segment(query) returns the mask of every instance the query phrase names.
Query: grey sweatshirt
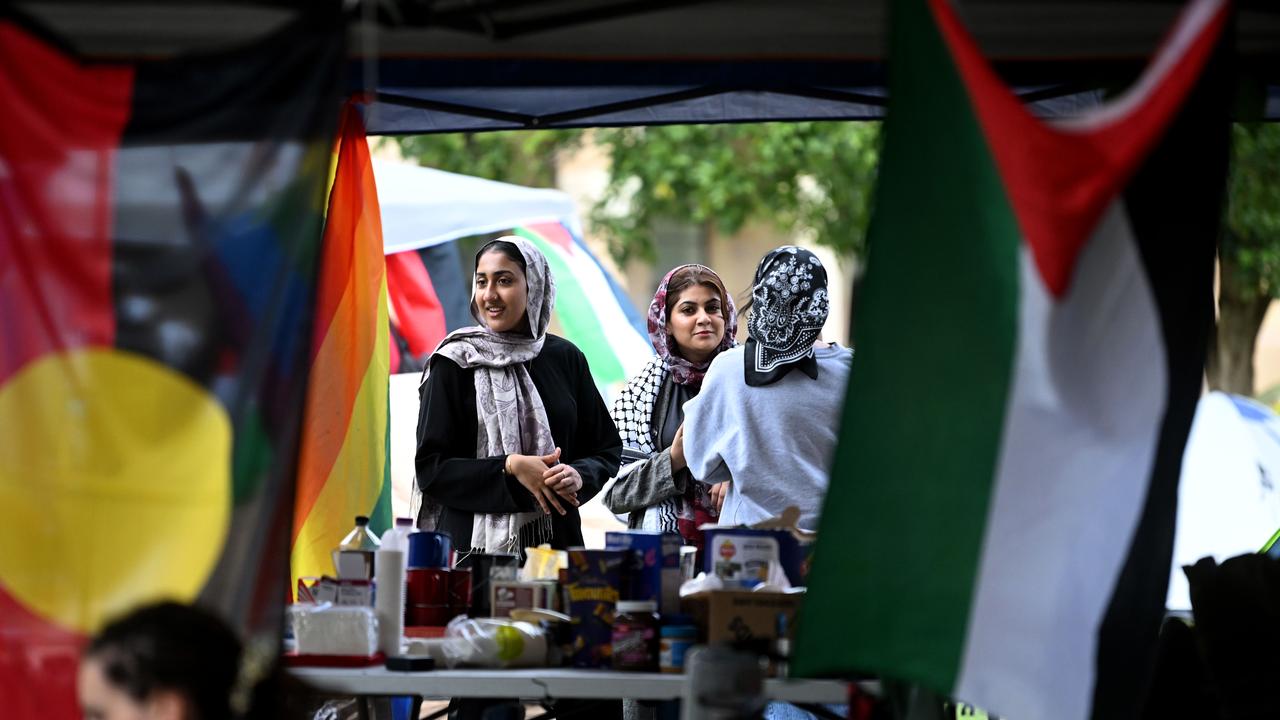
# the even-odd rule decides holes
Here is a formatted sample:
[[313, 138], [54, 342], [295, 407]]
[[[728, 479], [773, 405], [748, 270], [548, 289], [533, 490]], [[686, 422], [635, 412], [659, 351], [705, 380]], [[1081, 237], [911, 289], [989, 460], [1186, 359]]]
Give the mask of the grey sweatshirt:
[[814, 349], [820, 371], [816, 380], [795, 369], [775, 383], [757, 388], [745, 383], [743, 346], [724, 351], [714, 360], [705, 377], [700, 395], [685, 404], [685, 454], [692, 476], [702, 481], [715, 481], [726, 465], [733, 479], [721, 513], [721, 524], [751, 524], [778, 515], [789, 505], [796, 505], [801, 511], [800, 527], [816, 531], [826, 487], [853, 355], [852, 350], [835, 345]]

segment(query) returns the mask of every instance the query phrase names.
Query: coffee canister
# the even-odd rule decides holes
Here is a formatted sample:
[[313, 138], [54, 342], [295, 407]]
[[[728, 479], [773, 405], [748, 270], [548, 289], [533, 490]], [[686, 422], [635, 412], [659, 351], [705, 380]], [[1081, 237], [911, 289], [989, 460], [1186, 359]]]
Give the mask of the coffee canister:
[[474, 618], [491, 616], [492, 612], [490, 605], [491, 590], [490, 583], [492, 579], [505, 580], [513, 580], [517, 577], [519, 566], [519, 557], [513, 554], [496, 554], [470, 553], [459, 558], [456, 569], [470, 570], [471, 576], [470, 588], [471, 598], [469, 615]]

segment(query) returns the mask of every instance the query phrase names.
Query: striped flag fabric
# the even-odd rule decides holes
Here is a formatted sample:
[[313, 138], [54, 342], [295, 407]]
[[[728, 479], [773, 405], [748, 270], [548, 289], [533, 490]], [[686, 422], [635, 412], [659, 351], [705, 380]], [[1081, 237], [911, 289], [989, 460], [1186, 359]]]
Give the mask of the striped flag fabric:
[[448, 326], [445, 307], [437, 291], [429, 271], [418, 251], [407, 251], [385, 255], [390, 313], [391, 344], [390, 373], [417, 372], [424, 367], [426, 358], [446, 335]]
[[388, 294], [391, 307], [392, 351], [392, 373], [418, 373], [424, 368], [426, 359], [447, 333], [476, 323], [469, 311], [471, 276], [463, 271], [464, 266], [457, 242], [447, 241], [417, 249], [386, 254]]
[[307, 348], [326, 174], [346, 58], [339, 16], [326, 28], [321, 12], [230, 53], [152, 59], [141, 63], [87, 63], [69, 53], [49, 30], [0, 10], [0, 105], [9, 111], [0, 127], [0, 505], [7, 513], [0, 530], [0, 710], [4, 718], [80, 718], [74, 683], [80, 648], [107, 622], [141, 604], [166, 599], [199, 604], [220, 614], [246, 641], [278, 643], [297, 444], [308, 365]]
[[538, 223], [515, 228], [514, 233], [531, 241], [546, 255], [557, 285], [557, 301], [552, 320], [552, 328], [583, 351], [597, 385], [607, 399], [654, 356], [644, 321], [622, 289], [582, 240], [562, 223]]
[[370, 529], [379, 534], [391, 524], [391, 490], [389, 456], [389, 330], [387, 281], [376, 189], [363, 124], [354, 105], [348, 104], [343, 111], [335, 172], [325, 221], [311, 349], [311, 369], [301, 442], [294, 513], [291, 563], [292, 589], [299, 578], [335, 573], [330, 553], [353, 527], [355, 515], [370, 516]]
[[[567, 338], [584, 351], [597, 384], [606, 398], [652, 357], [645, 321], [614, 277], [572, 229], [574, 222], [547, 222], [517, 227], [509, 231], [532, 240], [548, 257], [557, 281], [558, 297], [564, 299], [553, 312], [551, 331]], [[392, 306], [393, 354], [392, 372], [420, 372], [424, 360], [448, 331], [475, 323], [469, 312], [471, 278], [458, 271], [464, 266], [455, 243], [450, 241], [415, 250], [387, 254], [388, 290]]]
[[1229, 134], [1225, 82], [1212, 82], [1229, 9], [1223, 0], [1191, 1], [1142, 76], [1121, 96], [1078, 117], [1047, 124], [1030, 116], [986, 62], [949, 0], [920, 0], [893, 4], [889, 109], [867, 273], [859, 302], [853, 367], [795, 655], [796, 673], [809, 676], [869, 672], [920, 684], [1010, 718], [1137, 717], [1162, 615], [1171, 550], [1181, 456], [1200, 390], [1212, 309], [1214, 255]]

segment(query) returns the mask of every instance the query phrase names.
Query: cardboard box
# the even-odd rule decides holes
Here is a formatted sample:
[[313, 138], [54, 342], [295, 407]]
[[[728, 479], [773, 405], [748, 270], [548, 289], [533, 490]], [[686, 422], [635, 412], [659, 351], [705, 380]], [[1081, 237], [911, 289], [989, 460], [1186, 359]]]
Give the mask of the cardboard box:
[[523, 608], [557, 609], [555, 599], [558, 584], [553, 581], [540, 581], [524, 582], [512, 580], [493, 580], [490, 584], [492, 617], [509, 617], [512, 609]]
[[568, 582], [564, 586], [567, 613], [571, 618], [572, 648], [571, 664], [575, 667], [610, 668], [612, 661], [612, 629], [623, 573], [623, 566], [630, 551], [569, 548], [569, 566], [566, 573]]
[[719, 577], [729, 585], [738, 585], [747, 589], [767, 580], [770, 562], [779, 562], [793, 588], [806, 585], [808, 555], [811, 545], [803, 545], [791, 531], [776, 529], [759, 529], [704, 525], [699, 528], [705, 536], [704, 571]]
[[373, 551], [365, 550], [334, 550], [332, 556], [338, 580], [367, 580], [371, 581], [374, 577], [376, 555]]
[[299, 578], [297, 590], [298, 594], [297, 599], [299, 604], [317, 604], [330, 603], [343, 606], [372, 606], [374, 601], [374, 585], [372, 581], [364, 580], [336, 579], [326, 576], [318, 579], [312, 578]]
[[374, 602], [374, 583], [369, 580], [339, 579], [337, 583], [337, 590], [335, 604], [342, 606], [372, 606]]
[[669, 614], [676, 613], [679, 605], [680, 567], [680, 549], [682, 542], [679, 534], [637, 530], [605, 532], [605, 547], [610, 550], [627, 550], [637, 553], [638, 564], [630, 588], [630, 597], [624, 599], [653, 601], [659, 604], [660, 613]]
[[296, 591], [294, 601], [298, 604], [317, 604], [321, 602], [332, 602], [336, 597], [336, 586], [333, 590], [333, 596], [322, 599], [317, 599], [317, 594], [321, 588], [321, 577], [306, 576], [298, 578], [296, 587]]
[[787, 636], [793, 637], [795, 623], [802, 601], [803, 593], [783, 593], [753, 592], [742, 590], [717, 590], [695, 594], [681, 599], [684, 612], [693, 616], [702, 637], [707, 642], [740, 642], [755, 639], [777, 639], [778, 615], [786, 615]]

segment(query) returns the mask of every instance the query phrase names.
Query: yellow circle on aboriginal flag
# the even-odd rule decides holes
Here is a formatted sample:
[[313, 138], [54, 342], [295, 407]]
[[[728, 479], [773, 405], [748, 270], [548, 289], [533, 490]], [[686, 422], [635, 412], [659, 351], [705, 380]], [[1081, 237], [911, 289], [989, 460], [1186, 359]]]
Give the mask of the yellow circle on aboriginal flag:
[[154, 360], [124, 351], [102, 348], [49, 354], [23, 368], [0, 386], [0, 585], [35, 613], [66, 628], [88, 633], [96, 632], [104, 621], [140, 603], [159, 599], [192, 600], [200, 592], [218, 560], [227, 533], [231, 507], [231, 423], [222, 405], [200, 385]]

